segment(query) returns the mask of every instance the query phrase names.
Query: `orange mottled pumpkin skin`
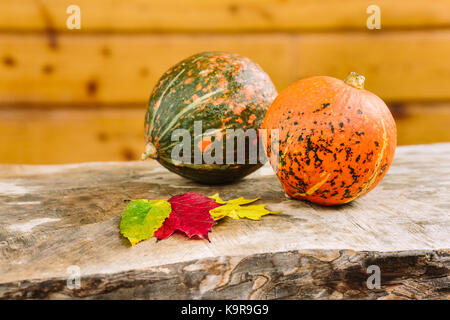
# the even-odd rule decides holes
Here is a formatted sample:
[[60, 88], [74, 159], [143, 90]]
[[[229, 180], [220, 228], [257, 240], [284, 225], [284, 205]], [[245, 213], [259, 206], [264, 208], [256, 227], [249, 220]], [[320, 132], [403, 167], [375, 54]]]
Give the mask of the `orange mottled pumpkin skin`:
[[335, 205], [349, 202], [367, 193], [379, 183], [388, 170], [393, 159], [396, 146], [396, 124], [387, 106], [380, 98], [368, 91], [351, 86], [338, 79], [324, 76], [317, 76], [298, 81], [279, 94], [270, 107], [263, 122], [263, 128], [267, 129], [269, 139], [275, 134], [272, 129], [278, 129], [279, 140], [278, 157], [274, 148], [266, 145], [266, 151], [271, 163], [274, 168], [285, 192], [292, 197], [324, 205]]

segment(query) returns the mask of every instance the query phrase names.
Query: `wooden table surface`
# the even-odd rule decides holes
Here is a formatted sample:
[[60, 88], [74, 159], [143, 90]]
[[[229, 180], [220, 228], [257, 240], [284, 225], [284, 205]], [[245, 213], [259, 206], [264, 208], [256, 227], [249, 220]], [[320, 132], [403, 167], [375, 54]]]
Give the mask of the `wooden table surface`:
[[[380, 185], [367, 195], [349, 204], [337, 207], [322, 207], [309, 203], [286, 198], [276, 177], [269, 167], [264, 167], [245, 179], [232, 185], [210, 186], [193, 183], [167, 171], [153, 161], [120, 163], [92, 163], [44, 166], [0, 165], [0, 298], [118, 298], [175, 299], [189, 298], [212, 299], [450, 299], [450, 143], [398, 147], [393, 165]], [[161, 199], [189, 191], [211, 195], [218, 192], [225, 199], [241, 196], [249, 198], [260, 196], [270, 210], [283, 210], [282, 214], [264, 217], [259, 221], [225, 219], [213, 228], [210, 243], [204, 240], [190, 240], [178, 233], [163, 242], [150, 239], [131, 247], [119, 232], [120, 215], [129, 199]], [[81, 289], [67, 288], [68, 268], [74, 265], [81, 271]], [[368, 289], [367, 280], [371, 275], [366, 268], [372, 265], [379, 266], [381, 274], [381, 288]]]

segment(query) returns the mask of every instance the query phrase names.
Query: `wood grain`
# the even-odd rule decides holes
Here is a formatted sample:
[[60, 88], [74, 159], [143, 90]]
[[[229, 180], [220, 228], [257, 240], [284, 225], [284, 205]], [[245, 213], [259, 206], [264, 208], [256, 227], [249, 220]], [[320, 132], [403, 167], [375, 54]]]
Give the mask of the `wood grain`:
[[262, 66], [279, 88], [286, 87], [290, 82], [288, 71], [291, 67], [292, 53], [289, 35], [265, 35], [253, 36], [249, 35], [212, 37], [203, 35], [196, 36], [182, 35], [133, 35], [59, 36], [55, 38], [32, 35], [0, 35], [0, 102], [53, 103], [120, 103], [125, 106], [130, 103], [141, 103], [145, 105], [152, 89], [161, 75], [173, 65], [193, 54], [204, 51], [227, 51], [247, 56]]
[[[316, 250], [312, 251], [293, 251], [232, 257], [211, 258], [131, 271], [122, 273], [89, 275], [82, 278], [82, 288], [73, 290], [67, 288], [67, 278], [53, 278], [43, 282], [37, 279], [11, 283], [0, 284], [0, 299], [149, 299], [287, 299], [374, 299], [387, 300], [428, 299], [450, 300], [449, 279], [450, 250], [377, 253], [379, 252], [356, 252], [349, 250]], [[367, 266], [378, 265], [385, 273], [382, 277], [383, 287], [368, 290], [366, 283], [368, 277]]]
[[366, 75], [366, 88], [388, 101], [441, 101], [450, 99], [450, 64], [448, 58], [450, 54], [450, 31], [422, 32], [413, 32], [330, 34], [311, 34], [298, 36], [281, 34], [261, 35], [104, 35], [69, 36], [64, 35], [54, 38], [32, 35], [0, 35], [0, 99], [2, 106], [6, 103], [115, 103], [145, 103], [152, 88], [164, 71], [180, 60], [195, 53], [213, 50], [235, 52], [253, 59], [268, 73], [280, 91], [296, 80], [313, 75], [328, 75], [343, 79], [351, 70]]
[[[285, 198], [277, 179], [267, 166], [234, 185], [210, 186], [195, 184], [168, 172], [153, 162], [97, 163], [54, 166], [0, 166], [0, 298], [138, 298], [161, 299], [199, 298], [246, 299], [258, 298], [311, 299], [355, 298], [360, 299], [450, 299], [450, 195], [448, 185], [450, 178], [450, 143], [425, 146], [398, 147], [393, 165], [380, 185], [366, 196], [350, 204], [337, 207], [323, 207]], [[187, 190], [211, 194], [218, 192], [226, 199], [242, 195], [249, 197], [259, 196], [273, 210], [283, 210], [282, 214], [265, 217], [259, 222], [226, 219], [215, 226], [210, 236], [211, 241], [189, 240], [178, 233], [165, 241], [147, 240], [131, 248], [119, 234], [118, 227], [125, 200], [140, 198], [161, 199]], [[65, 285], [67, 277], [66, 268], [75, 264], [81, 268], [81, 290], [70, 291]], [[369, 290], [366, 285], [368, 265], [378, 265], [381, 270], [381, 289]]]
[[[374, 3], [369, 0], [348, 0], [344, 3], [339, 0], [246, 0], [242, 1], [230, 0], [215, 1], [205, 0], [150, 0], [77, 0], [76, 4], [81, 8], [82, 28], [74, 32], [141, 32], [145, 31], [160, 32], [194, 32], [291, 31], [332, 30], [343, 29], [364, 30], [366, 26], [366, 8]], [[17, 31], [68, 31], [66, 27], [66, 8], [75, 2], [68, 0], [38, 0], [0, 1], [0, 30]], [[432, 2], [424, 0], [379, 0], [375, 3], [381, 8], [382, 29], [405, 28], [441, 28], [450, 26], [450, 0], [433, 0]]]
[[373, 33], [335, 34], [322, 34], [302, 35], [297, 38], [295, 78], [302, 78], [317, 75], [326, 75], [344, 79], [350, 70], [366, 76], [365, 88], [386, 100], [407, 102], [416, 100], [450, 100], [450, 91], [443, 87], [450, 88], [450, 65], [445, 62], [450, 54], [450, 32], [446, 31], [438, 32], [430, 31], [428, 32], [395, 32], [380, 34]]
[[450, 142], [450, 128], [448, 124], [450, 123], [450, 104], [445, 103], [427, 104], [423, 104], [413, 103], [409, 104], [397, 103], [390, 103], [389, 106], [394, 116], [397, 125], [398, 141], [398, 145], [418, 144], [416, 143], [423, 144], [439, 142]]
[[144, 126], [145, 104], [140, 108], [128, 108], [86, 109], [86, 107], [79, 109], [0, 109], [0, 163], [54, 164], [93, 161], [115, 161], [138, 160], [144, 149]]

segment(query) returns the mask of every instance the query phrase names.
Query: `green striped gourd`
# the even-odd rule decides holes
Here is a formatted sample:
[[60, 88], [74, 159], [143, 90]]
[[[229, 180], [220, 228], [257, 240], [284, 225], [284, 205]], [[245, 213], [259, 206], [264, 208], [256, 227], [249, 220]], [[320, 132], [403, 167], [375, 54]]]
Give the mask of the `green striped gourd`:
[[[167, 169], [184, 177], [205, 183], [222, 183], [234, 181], [247, 175], [260, 167], [262, 163], [239, 163], [235, 161], [230, 163], [225, 160], [226, 150], [223, 150], [223, 163], [193, 163], [195, 148], [201, 152], [205, 152], [210, 142], [216, 139], [226, 141], [226, 129], [240, 129], [244, 130], [260, 128], [266, 112], [277, 93], [268, 75], [255, 63], [249, 59], [235, 54], [220, 52], [204, 52], [190, 57], [173, 66], [161, 77], [151, 94], [145, 119], [146, 151], [143, 155], [143, 159], [150, 158], [155, 159]], [[191, 163], [174, 161], [172, 155], [173, 148], [180, 142], [172, 141], [172, 132], [177, 129], [185, 129], [189, 131], [191, 138]], [[201, 121], [203, 132], [209, 129], [214, 129], [214, 135], [209, 137], [200, 137], [194, 136], [194, 121]]]

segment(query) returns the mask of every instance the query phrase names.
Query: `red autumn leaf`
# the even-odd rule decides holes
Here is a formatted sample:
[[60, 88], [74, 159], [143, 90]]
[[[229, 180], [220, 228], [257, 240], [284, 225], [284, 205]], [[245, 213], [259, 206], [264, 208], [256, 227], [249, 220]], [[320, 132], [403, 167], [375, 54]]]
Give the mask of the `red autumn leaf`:
[[212, 226], [216, 223], [209, 212], [211, 210], [222, 205], [220, 205], [214, 200], [204, 195], [193, 192], [190, 192], [172, 197], [168, 201], [171, 205], [172, 211], [169, 217], [165, 220], [163, 224], [153, 235], [159, 239], [165, 239], [171, 235], [177, 230], [184, 232], [189, 237], [198, 236], [208, 240], [208, 232], [210, 232]]

